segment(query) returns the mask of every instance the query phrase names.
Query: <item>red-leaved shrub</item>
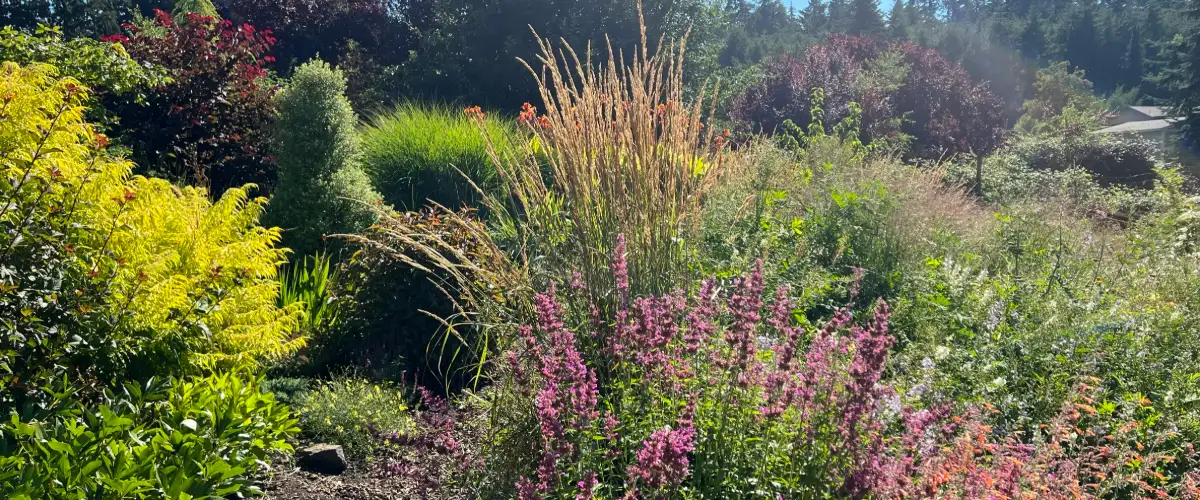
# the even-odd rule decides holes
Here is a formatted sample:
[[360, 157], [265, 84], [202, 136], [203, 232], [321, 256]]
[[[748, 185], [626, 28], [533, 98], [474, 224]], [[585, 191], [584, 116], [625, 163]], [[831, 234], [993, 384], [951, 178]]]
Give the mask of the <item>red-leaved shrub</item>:
[[116, 98], [106, 103], [119, 118], [118, 134], [122, 143], [132, 148], [135, 162], [146, 172], [210, 188], [213, 194], [248, 183], [270, 185], [274, 178], [274, 169], [266, 148], [267, 134], [265, 130], [273, 114], [272, 97], [276, 88], [266, 80], [267, 74], [263, 67], [274, 59], [267, 54], [275, 40], [269, 31], [260, 31], [247, 24], [235, 26], [231, 22], [195, 14], [177, 18], [166, 12], [157, 11], [153, 26], [125, 25], [128, 35], [110, 35], [104, 40], [121, 43], [136, 60], [165, 68], [172, 80], [154, 91], [142, 104]]
[[[982, 83], [974, 82], [962, 67], [947, 60], [936, 51], [907, 42], [882, 43], [866, 38], [832, 34], [825, 43], [811, 47], [802, 58], [787, 57], [770, 62], [765, 78], [735, 99], [732, 117], [757, 129], [771, 131], [779, 129], [784, 121], [789, 119], [806, 129], [809, 122], [812, 90], [821, 87], [825, 92], [825, 124], [830, 127], [849, 114], [849, 104], [856, 101], [862, 108], [862, 128], [864, 139], [902, 132], [913, 137], [912, 152], [916, 156], [933, 158], [960, 153], [985, 154], [999, 146], [1005, 128], [1002, 101]], [[896, 67], [877, 69], [870, 66], [882, 60], [885, 54], [899, 55]], [[902, 82], [888, 83], [887, 76], [902, 77]], [[871, 75], [871, 71], [890, 73], [882, 76]]]

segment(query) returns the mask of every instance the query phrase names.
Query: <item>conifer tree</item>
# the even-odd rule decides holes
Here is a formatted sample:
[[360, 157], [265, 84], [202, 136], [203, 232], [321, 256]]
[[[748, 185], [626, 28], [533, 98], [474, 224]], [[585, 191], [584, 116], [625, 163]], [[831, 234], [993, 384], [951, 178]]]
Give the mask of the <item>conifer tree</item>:
[[1094, 16], [1092, 8], [1080, 4], [1068, 19], [1067, 24], [1064, 29], [1065, 38], [1063, 42], [1065, 59], [1075, 68], [1081, 68], [1091, 76], [1096, 68], [1094, 55], [1097, 53], [1098, 43]]
[[1143, 59], [1143, 44], [1141, 30], [1135, 25], [1132, 29], [1126, 48], [1122, 73], [1121, 84], [1129, 88], [1136, 87], [1141, 85], [1144, 68]]
[[850, 22], [850, 9], [849, 0], [830, 0], [828, 8], [828, 13], [827, 30], [831, 32], [846, 32]]
[[885, 33], [885, 25], [878, 4], [878, 0], [850, 0], [846, 33], [871, 37], [882, 37]]
[[889, 38], [899, 40], [907, 40], [909, 37], [909, 30], [912, 22], [908, 15], [908, 10], [905, 6], [902, 0], [895, 0], [889, 16], [888, 27]]
[[289, 85], [276, 96], [279, 112], [274, 144], [279, 171], [278, 187], [265, 215], [269, 224], [284, 228], [284, 242], [300, 257], [321, 250], [325, 234], [355, 233], [366, 229], [375, 219], [371, 206], [380, 202], [380, 197], [359, 165], [362, 156], [361, 145], [356, 129], [357, 119], [345, 94], [346, 80], [342, 72], [319, 60], [313, 60], [298, 68]]
[[1175, 46], [1179, 64], [1168, 68], [1164, 80], [1168, 89], [1171, 93], [1171, 104], [1175, 115], [1184, 117], [1184, 136], [1188, 143], [1193, 146], [1200, 144], [1200, 5], [1193, 5], [1187, 12], [1189, 23], [1182, 37], [1182, 43]]
[[826, 32], [829, 26], [829, 16], [827, 10], [828, 7], [823, 0], [810, 0], [809, 4], [800, 13], [800, 23], [804, 31], [810, 34], [815, 35]]

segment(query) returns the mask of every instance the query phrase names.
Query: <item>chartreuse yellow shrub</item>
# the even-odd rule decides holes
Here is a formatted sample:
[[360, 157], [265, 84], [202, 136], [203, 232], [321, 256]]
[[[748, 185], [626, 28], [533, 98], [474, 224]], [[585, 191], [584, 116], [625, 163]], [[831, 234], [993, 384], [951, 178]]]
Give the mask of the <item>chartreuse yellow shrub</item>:
[[[305, 341], [293, 333], [305, 314], [301, 304], [278, 308], [277, 266], [284, 261], [286, 249], [276, 248], [280, 231], [257, 225], [266, 200], [249, 196], [247, 188], [230, 190], [212, 202], [205, 190], [177, 187], [163, 180], [130, 175], [132, 164], [109, 149], [107, 138], [96, 133], [83, 117], [88, 90], [75, 79], [58, 77], [53, 67], [45, 65], [22, 66], [9, 62], [0, 67], [0, 233], [0, 319], [0, 385], [0, 390], [25, 387], [30, 394], [32, 381], [53, 379], [55, 374], [69, 374], [98, 386], [125, 375], [174, 375], [196, 367], [255, 363], [296, 351]], [[0, 401], [14, 405], [23, 393], [15, 390], [12, 400], [0, 396]]]
[[297, 350], [304, 339], [290, 337], [303, 315], [301, 304], [279, 309], [275, 303], [280, 289], [275, 276], [286, 250], [274, 247], [279, 238], [278, 228], [267, 229], [256, 225], [266, 199], [249, 199], [246, 189], [231, 189], [215, 202], [210, 203], [206, 192], [196, 188], [177, 188], [164, 180], [136, 177], [123, 184], [115, 184], [98, 189], [93, 216], [99, 234], [111, 234], [109, 245], [121, 264], [116, 266], [109, 306], [118, 308], [127, 303], [130, 328], [172, 331], [191, 321], [201, 322], [213, 340], [212, 350], [206, 350], [200, 359], [208, 361], [273, 358]]

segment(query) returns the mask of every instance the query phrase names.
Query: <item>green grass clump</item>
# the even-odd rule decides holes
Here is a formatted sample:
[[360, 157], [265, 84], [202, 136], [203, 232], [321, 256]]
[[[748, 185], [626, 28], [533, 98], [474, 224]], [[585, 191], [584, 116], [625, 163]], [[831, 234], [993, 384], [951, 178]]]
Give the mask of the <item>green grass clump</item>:
[[413, 425], [406, 394], [401, 388], [369, 381], [361, 378], [346, 377], [333, 379], [316, 387], [299, 403], [297, 410], [301, 429], [306, 437], [315, 441], [339, 444], [344, 447], [350, 458], [358, 460], [369, 458], [383, 445], [373, 430], [384, 433], [395, 432], [402, 433], [411, 431]]
[[490, 117], [481, 125], [461, 110], [449, 107], [417, 104], [403, 104], [390, 111], [375, 116], [362, 131], [365, 153], [365, 169], [386, 202], [404, 210], [416, 210], [433, 201], [453, 209], [462, 206], [481, 207], [481, 196], [464, 175], [485, 191], [495, 192], [500, 183], [493, 162], [488, 153], [489, 139], [501, 153], [506, 150], [513, 129], [508, 122]]

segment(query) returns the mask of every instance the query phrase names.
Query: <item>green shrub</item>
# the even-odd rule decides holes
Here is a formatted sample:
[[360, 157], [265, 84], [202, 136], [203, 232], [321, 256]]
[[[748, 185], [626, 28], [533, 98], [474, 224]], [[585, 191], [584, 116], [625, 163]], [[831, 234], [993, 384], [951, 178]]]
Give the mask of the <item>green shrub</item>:
[[167, 82], [166, 72], [163, 68], [142, 64], [130, 57], [120, 44], [85, 38], [66, 39], [60, 28], [41, 26], [32, 34], [16, 30], [10, 26], [0, 28], [0, 61], [10, 61], [25, 65], [36, 63], [48, 64], [57, 67], [61, 76], [74, 78], [98, 93], [88, 104], [89, 119], [108, 126], [115, 118], [104, 108], [101, 97], [112, 99], [126, 99], [141, 103], [154, 88]]
[[276, 98], [279, 112], [273, 146], [279, 170], [279, 182], [267, 213], [267, 221], [284, 229], [284, 242], [299, 255], [309, 255], [324, 247], [324, 235], [361, 232], [375, 220], [372, 206], [381, 200], [360, 168], [361, 148], [355, 127], [357, 119], [345, 94], [346, 82], [343, 74], [322, 61], [314, 60], [299, 67], [288, 85]]
[[269, 378], [264, 380], [261, 386], [262, 392], [273, 394], [276, 401], [294, 408], [299, 407], [302, 402], [307, 398], [311, 391], [312, 383], [310, 379], [304, 378]]
[[[430, 208], [420, 212], [384, 213], [375, 228], [355, 238], [361, 248], [339, 272], [340, 279], [335, 291], [342, 317], [335, 327], [318, 333], [305, 354], [311, 361], [307, 374], [323, 377], [346, 368], [355, 368], [372, 377], [393, 379], [406, 372], [429, 386], [461, 387], [468, 377], [467, 369], [487, 341], [479, 336], [481, 326], [461, 319], [459, 306], [504, 296], [510, 288], [499, 283], [495, 276], [506, 272], [500, 250], [492, 245], [484, 225], [471, 217]], [[478, 284], [480, 289], [469, 290], [456, 287], [456, 282]], [[438, 246], [434, 253], [416, 246], [414, 242]], [[416, 230], [427, 231], [414, 240], [404, 234]], [[441, 318], [456, 326], [451, 331]]]
[[[984, 201], [1009, 207], [1024, 206], [1028, 207], [1057, 205], [1061, 212], [1077, 216], [1102, 213], [1136, 216], [1157, 210], [1156, 201], [1145, 185], [1153, 182], [1158, 161], [1153, 145], [1142, 142], [1100, 138], [1072, 139], [1041, 137], [1023, 137], [1013, 144], [984, 160], [982, 194]], [[1092, 170], [1077, 157], [1067, 158], [1085, 149], [1105, 164], [1130, 161], [1140, 173], [1134, 178], [1114, 178]], [[975, 161], [949, 163], [948, 177], [962, 183], [974, 183]], [[1081, 145], [1086, 142], [1124, 144], [1112, 148]], [[1054, 162], [1076, 162], [1060, 164]]]
[[254, 475], [265, 469], [273, 454], [292, 450], [287, 440], [299, 431], [287, 408], [258, 390], [259, 381], [245, 373], [230, 373], [165, 384], [152, 381], [143, 386], [129, 383], [121, 394], [107, 394], [107, 403], [92, 407], [74, 401], [64, 393], [54, 414], [44, 418], [24, 419], [15, 414], [0, 426], [0, 496], [11, 499], [105, 499], [148, 498], [152, 499], [219, 498], [259, 492], [253, 484]]
[[1153, 170], [1160, 153], [1151, 141], [1088, 134], [1077, 137], [1030, 136], [1021, 139], [1011, 147], [1012, 153], [1032, 170], [1044, 170], [1061, 171], [1078, 167], [1095, 175], [1099, 183], [1104, 186], [1117, 184], [1141, 187], [1152, 187], [1155, 177]]
[[105, 149], [108, 140], [82, 121], [87, 92], [76, 79], [55, 77], [54, 69], [40, 64], [23, 68], [7, 62], [0, 73], [0, 96], [6, 96], [0, 115], [0, 197], [9, 208], [0, 213], [0, 354], [0, 413], [39, 403], [49, 397], [41, 388], [67, 377], [86, 398], [126, 378], [177, 376], [199, 369], [276, 359], [296, 351], [305, 341], [292, 334], [304, 313], [300, 305], [277, 308], [277, 266], [285, 251], [274, 246], [279, 233], [256, 224], [266, 200], [249, 198], [245, 189], [232, 189], [214, 203], [203, 189], [176, 187], [163, 180], [130, 176], [131, 163]]
[[500, 184], [493, 162], [488, 152], [488, 141], [492, 142], [503, 155], [508, 149], [507, 142], [512, 132], [510, 125], [501, 119], [489, 118], [481, 125], [460, 110], [444, 107], [407, 103], [374, 117], [363, 131], [365, 151], [365, 168], [386, 202], [404, 210], [419, 210], [430, 200], [454, 210], [462, 206], [482, 208], [481, 197], [464, 175], [486, 192], [494, 193]]
[[378, 433], [404, 433], [412, 429], [413, 423], [408, 408], [408, 394], [400, 388], [391, 385], [375, 383], [360, 378], [346, 377], [337, 377], [316, 387], [297, 407], [301, 428], [306, 437], [315, 441], [341, 444], [352, 458], [359, 459], [369, 458], [382, 444]]

